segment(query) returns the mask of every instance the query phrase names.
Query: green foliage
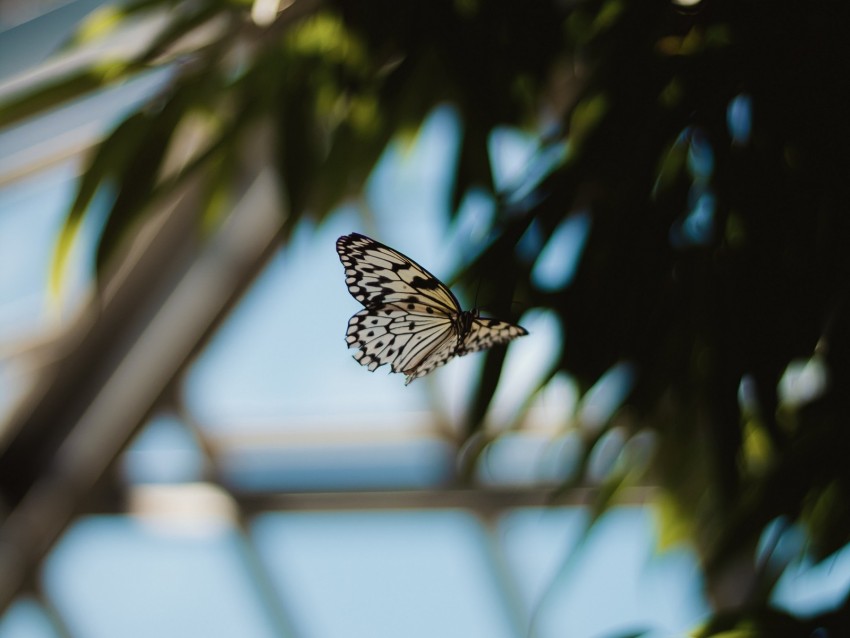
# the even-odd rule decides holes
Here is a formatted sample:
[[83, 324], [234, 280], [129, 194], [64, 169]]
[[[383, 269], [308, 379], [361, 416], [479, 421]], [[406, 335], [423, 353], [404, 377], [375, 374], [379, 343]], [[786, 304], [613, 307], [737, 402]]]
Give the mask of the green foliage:
[[[608, 2], [580, 3], [567, 21], [574, 62], [582, 67], [581, 89], [562, 121], [569, 149], [567, 161], [545, 179], [525, 208], [498, 221], [499, 238], [471, 266], [472, 277], [493, 277], [492, 265], [511, 261], [512, 278], [527, 305], [555, 309], [567, 331], [561, 366], [587, 388], [619, 361], [631, 361], [639, 377], [624, 407], [661, 435], [653, 471], [665, 489], [661, 519], [673, 537], [687, 536], [703, 556], [709, 582], [748, 555], [752, 565], [760, 532], [775, 518], [802, 522], [808, 527], [808, 554], [818, 561], [850, 542], [847, 496], [850, 487], [847, 378], [850, 371], [848, 292], [850, 221], [846, 178], [850, 137], [843, 104], [850, 77], [850, 52], [841, 32], [835, 4], [803, 9], [796, 3], [779, 3], [766, 10], [755, 3], [704, 2], [686, 11], [666, 2]], [[574, 282], [560, 291], [541, 290], [529, 265], [516, 257], [513, 246], [537, 234], [542, 247], [570, 211], [590, 210], [593, 225]], [[782, 405], [776, 389], [789, 364], [802, 358], [822, 363], [830, 380], [824, 390], [794, 405]], [[752, 130], [741, 139], [730, 123], [734, 103], [742, 98], [752, 105]], [[712, 213], [708, 225], [681, 235], [698, 196], [708, 196]], [[765, 605], [776, 574], [765, 572], [742, 607]], [[755, 635], [786, 635], [771, 628]]]
[[[245, 156], [244, 139], [256, 126], [272, 124], [269, 155], [274, 158], [292, 222], [309, 215], [320, 219], [344, 197], [357, 193], [389, 139], [415, 129], [434, 105], [449, 101], [465, 125], [452, 196], [453, 210], [472, 185], [493, 189], [486, 140], [497, 125], [536, 126], [540, 112], [547, 114], [540, 151], [564, 142], [567, 152], [530, 193], [496, 193], [501, 205], [488, 244], [462, 274], [485, 283], [482, 297], [493, 312], [510, 318], [512, 300], [555, 311], [566, 331], [565, 348], [547, 380], [563, 369], [586, 390], [614, 365], [626, 361], [638, 372], [625, 406], [632, 431], [650, 427], [659, 437], [651, 475], [664, 487], [659, 509], [668, 543], [687, 536], [700, 552], [709, 582], [742, 557], [754, 564], [756, 543], [766, 525], [777, 518], [806, 525], [811, 558], [824, 559], [850, 542], [850, 428], [850, 297], [849, 122], [850, 49], [838, 3], [704, 0], [689, 8], [664, 0], [587, 0], [583, 2], [396, 2], [388, 0], [296, 1], [266, 27], [251, 23], [249, 2], [147, 0], [93, 19], [76, 41], [86, 41], [148, 11], [169, 10], [170, 22], [139, 56], [52, 81], [0, 107], [1, 126], [155, 68], [171, 68], [172, 80], [152, 101], [117, 127], [93, 155], [80, 183], [57, 254], [55, 273], [60, 273], [71, 239], [96, 192], [108, 188], [114, 198], [98, 252], [101, 267], [157, 199], [194, 174], [209, 180], [210, 205], [226, 196], [227, 174]], [[839, 615], [849, 608], [804, 621], [770, 610], [767, 598], [777, 574], [765, 571], [749, 600], [707, 625], [699, 636], [809, 635], [819, 626], [844, 631]], [[534, 261], [516, 247], [527, 241], [539, 252], [566, 217], [587, 210], [593, 222], [577, 273], [569, 285], [555, 291], [539, 287], [533, 275]], [[782, 402], [777, 387], [791, 361], [817, 360], [828, 376], [827, 387], [799, 402]], [[187, 160], [165, 172], [180, 127], [199, 119], [211, 120], [205, 142]], [[472, 423], [481, 422], [495, 390], [503, 353], [492, 352], [472, 403]], [[604, 506], [630, 478], [624, 471], [607, 481], [599, 501]], [[185, 37], [212, 32], [187, 50]], [[744, 131], [734, 119], [752, 120]]]

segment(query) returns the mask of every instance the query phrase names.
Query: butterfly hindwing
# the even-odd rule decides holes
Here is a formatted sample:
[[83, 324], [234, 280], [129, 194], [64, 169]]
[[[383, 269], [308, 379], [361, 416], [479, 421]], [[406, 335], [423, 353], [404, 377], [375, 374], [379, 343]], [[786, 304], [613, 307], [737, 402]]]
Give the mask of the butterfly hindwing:
[[437, 348], [429, 353], [427, 357], [421, 361], [419, 365], [406, 371], [407, 377], [405, 381], [406, 386], [413, 380], [426, 375], [438, 367], [442, 366], [457, 354], [457, 349], [456, 340], [445, 341], [443, 346]]
[[407, 303], [403, 305], [389, 304], [372, 308], [365, 308], [351, 317], [346, 335], [348, 345], [359, 349], [355, 356], [359, 362], [373, 370], [382, 365], [389, 363], [393, 372], [404, 372], [408, 374], [428, 358], [429, 354], [450, 343], [453, 352], [457, 345], [457, 335], [450, 317], [428, 313], [425, 305]]
[[354, 233], [337, 239], [337, 251], [345, 270], [347, 287], [351, 295], [365, 307], [350, 318], [345, 338], [349, 348], [357, 348], [353, 358], [372, 371], [388, 363], [392, 371], [406, 374], [406, 384], [444, 364], [453, 357], [488, 348], [526, 334], [525, 329], [503, 321], [479, 318], [476, 311], [463, 312], [454, 294], [440, 281], [420, 265], [397, 251], [365, 236]]

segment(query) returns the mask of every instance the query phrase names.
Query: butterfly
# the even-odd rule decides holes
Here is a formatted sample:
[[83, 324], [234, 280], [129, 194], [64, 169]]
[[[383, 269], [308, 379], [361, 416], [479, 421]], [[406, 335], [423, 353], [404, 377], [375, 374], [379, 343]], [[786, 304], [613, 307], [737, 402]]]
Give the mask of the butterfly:
[[353, 357], [371, 371], [389, 363], [392, 372], [406, 374], [405, 385], [443, 365], [452, 358], [488, 348], [527, 334], [524, 328], [504, 321], [480, 317], [477, 309], [464, 311], [450, 289], [424, 268], [405, 255], [364, 235], [353, 233], [339, 238], [335, 246], [344, 269], [349, 293], [365, 307], [350, 318], [346, 334], [348, 348], [358, 348]]

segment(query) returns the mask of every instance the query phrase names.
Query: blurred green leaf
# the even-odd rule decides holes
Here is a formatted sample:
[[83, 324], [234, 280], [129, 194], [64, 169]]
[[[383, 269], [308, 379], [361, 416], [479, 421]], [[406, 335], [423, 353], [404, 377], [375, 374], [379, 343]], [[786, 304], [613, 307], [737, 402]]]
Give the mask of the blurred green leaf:
[[98, 189], [104, 186], [113, 186], [123, 173], [131, 155], [148, 133], [148, 119], [144, 113], [135, 113], [121, 123], [95, 150], [89, 164], [79, 179], [76, 194], [62, 229], [59, 234], [51, 268], [50, 289], [55, 297], [61, 288], [67, 260], [85, 215]]
[[839, 481], [832, 481], [821, 490], [813, 491], [804, 507], [803, 517], [807, 524], [810, 531], [812, 541], [810, 549], [813, 557], [817, 560], [822, 560], [845, 547], [850, 540], [850, 496], [847, 492], [846, 486]]
[[[190, 4], [183, 10], [173, 12], [174, 17], [154, 39], [147, 48], [139, 57], [136, 63], [145, 64], [153, 62], [157, 57], [163, 54], [171, 47], [179, 43], [181, 39], [189, 37], [201, 27], [205, 25], [209, 26], [214, 18], [228, 15], [218, 3], [206, 2], [202, 3]], [[216, 46], [221, 46], [222, 42], [218, 41]]]
[[143, 114], [145, 134], [136, 145], [121, 147], [124, 154], [118, 161], [121, 171], [116, 184], [115, 198], [99, 241], [97, 253], [97, 272], [101, 273], [106, 263], [129, 230], [133, 228], [148, 204], [150, 194], [154, 192], [161, 170], [163, 161], [175, 130], [182, 119], [194, 108], [204, 108], [208, 103], [208, 96], [218, 80], [211, 74], [199, 74], [177, 86], [170, 95], [164, 97], [164, 103], [157, 109], [152, 108]]
[[677, 138], [664, 155], [658, 170], [658, 176], [654, 186], [653, 196], [658, 197], [664, 195], [687, 179], [686, 165], [688, 150], [688, 145], [684, 139]]
[[669, 493], [663, 492], [656, 496], [653, 502], [654, 512], [658, 522], [658, 546], [661, 551], [668, 549], [689, 541], [694, 537], [696, 531], [693, 524], [693, 517], [682, 511], [679, 505]]
[[60, 106], [119, 80], [124, 74], [125, 66], [117, 62], [113, 64], [101, 63], [65, 77], [60, 77], [43, 85], [37, 86], [0, 104], [0, 127], [6, 127]]
[[82, 23], [79, 27], [69, 43], [69, 46], [77, 46], [103, 37], [113, 32], [124, 21], [126, 14], [120, 7], [113, 5], [107, 5], [94, 10]]

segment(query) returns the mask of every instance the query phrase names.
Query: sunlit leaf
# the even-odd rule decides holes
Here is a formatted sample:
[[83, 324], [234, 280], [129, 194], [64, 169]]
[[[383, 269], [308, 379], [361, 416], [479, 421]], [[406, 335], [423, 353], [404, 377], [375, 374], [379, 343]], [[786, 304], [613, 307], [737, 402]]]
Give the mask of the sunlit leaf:
[[747, 472], [757, 475], [763, 472], [768, 465], [772, 455], [772, 449], [770, 444], [770, 440], [765, 431], [764, 427], [755, 419], [748, 419], [744, 426], [743, 441], [741, 450], [742, 454], [741, 460]]
[[147, 134], [147, 117], [141, 113], [136, 113], [120, 124], [96, 149], [88, 166], [79, 179], [76, 194], [62, 229], [59, 234], [50, 272], [50, 288], [54, 296], [58, 294], [61, 288], [68, 258], [85, 215], [98, 189], [105, 186], [113, 186], [122, 173], [132, 154]]
[[685, 514], [682, 509], [671, 494], [661, 492], [655, 498], [653, 504], [658, 523], [657, 527], [658, 531], [657, 541], [659, 549], [663, 550], [675, 547], [691, 540], [694, 536], [693, 519]]
[[148, 203], [161, 172], [163, 161], [173, 134], [179, 123], [189, 110], [204, 102], [204, 92], [215, 82], [214, 78], [198, 77], [194, 81], [181, 84], [158, 111], [145, 113], [145, 136], [135, 148], [124, 150], [129, 154], [122, 168], [122, 172], [115, 184], [116, 194], [100, 239], [97, 252], [97, 272], [101, 273], [105, 264], [126, 234], [135, 224], [140, 214]]
[[327, 12], [318, 14], [296, 26], [287, 38], [287, 44], [295, 54], [305, 57], [320, 56], [325, 63], [348, 66], [363, 69], [367, 63], [367, 56], [362, 42], [348, 30], [339, 16]]

